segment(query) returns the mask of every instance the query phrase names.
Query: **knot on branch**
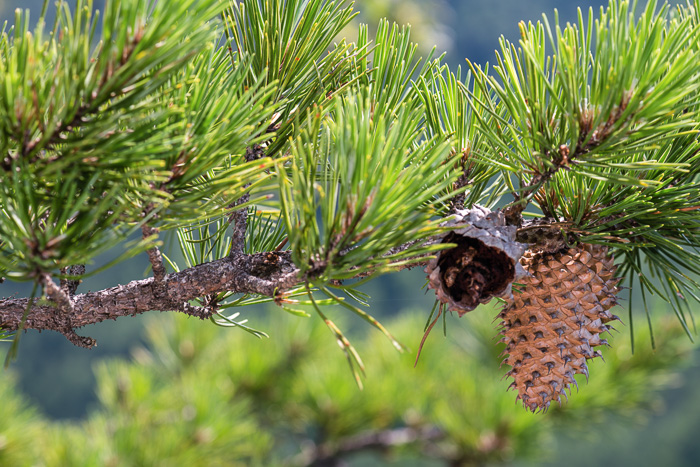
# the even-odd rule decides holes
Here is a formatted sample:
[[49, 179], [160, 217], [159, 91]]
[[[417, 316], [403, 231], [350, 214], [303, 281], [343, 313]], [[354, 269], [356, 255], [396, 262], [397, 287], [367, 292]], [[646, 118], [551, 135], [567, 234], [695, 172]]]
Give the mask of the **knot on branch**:
[[448, 222], [446, 226], [459, 226], [443, 237], [442, 243], [455, 243], [455, 247], [439, 252], [436, 257], [429, 262], [425, 270], [428, 275], [429, 287], [435, 290], [438, 300], [448, 306], [449, 310], [458, 312], [460, 316], [474, 309], [481, 303], [487, 303], [494, 297], [511, 297], [511, 284], [516, 278], [526, 275], [519, 261], [527, 246], [515, 241], [516, 230], [515, 226], [507, 226], [504, 215], [500, 212], [493, 212], [480, 206], [476, 206], [469, 210], [461, 210], [456, 213], [456, 219]]

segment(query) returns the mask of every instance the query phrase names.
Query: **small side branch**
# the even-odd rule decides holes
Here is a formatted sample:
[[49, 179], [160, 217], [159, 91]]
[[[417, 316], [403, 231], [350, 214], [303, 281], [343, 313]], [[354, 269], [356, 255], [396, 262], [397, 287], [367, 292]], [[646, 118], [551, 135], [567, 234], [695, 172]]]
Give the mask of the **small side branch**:
[[[154, 247], [146, 251], [147, 252], [152, 268], [155, 281], [159, 283], [162, 283], [166, 275], [166, 271], [161, 253], [158, 247]], [[158, 234], [158, 229], [151, 227], [143, 223], [142, 228], [143, 239]]]
[[[78, 287], [82, 280], [66, 279], [60, 279], [60, 287], [69, 297], [75, 295]], [[61, 269], [61, 274], [66, 275], [75, 276], [79, 276], [85, 274], [85, 265], [81, 264], [79, 265], [75, 265]]]
[[[473, 161], [470, 160], [471, 152], [471, 147], [468, 147], [461, 150], [462, 155], [459, 161], [459, 165], [461, 166], [462, 173], [456, 181], [453, 188], [456, 192], [469, 185], [472, 184], [471, 175], [474, 165]], [[449, 213], [450, 215], [455, 214], [457, 210], [465, 209], [464, 205], [466, 198], [465, 191], [461, 191], [450, 200], [450, 208]]]
[[64, 335], [70, 342], [77, 346], [90, 349], [96, 345], [95, 339], [89, 337], [79, 336], [75, 331], [71, 321], [71, 317], [75, 311], [73, 302], [70, 296], [52, 280], [48, 274], [41, 275], [41, 282], [44, 288], [47, 297], [55, 303], [56, 307], [54, 310], [53, 316], [55, 323], [52, 329], [57, 331]]
[[439, 427], [429, 426], [425, 427], [406, 427], [376, 431], [371, 431], [347, 438], [337, 443], [330, 443], [314, 446], [302, 452], [296, 460], [298, 464], [310, 466], [331, 466], [340, 465], [341, 458], [346, 455], [367, 450], [382, 450], [414, 443], [428, 443], [438, 441], [444, 438], [445, 434]]
[[561, 169], [570, 170], [569, 165], [573, 158], [583, 153], [583, 151], [577, 151], [575, 155], [570, 155], [570, 151], [568, 145], [561, 145], [555, 153], [551, 154], [552, 160], [552, 165], [543, 172], [536, 173], [520, 193], [514, 193], [515, 201], [507, 206], [503, 210], [504, 214], [509, 225], [522, 225], [522, 213], [526, 208], [532, 196]]
[[[466, 196], [465, 192], [461, 192], [456, 195], [450, 200], [450, 205], [449, 214], [454, 214], [458, 210], [465, 209], [464, 202], [465, 204]], [[471, 182], [469, 175], [465, 170], [459, 177], [455, 183], [455, 190], [460, 189], [470, 184]]]
[[[247, 208], [235, 210], [229, 217], [229, 223], [233, 225], [233, 230], [231, 242], [231, 247], [229, 255], [231, 257], [244, 254], [245, 244], [245, 239], [247, 228]], [[230, 206], [234, 208], [249, 201], [249, 194], [245, 194], [245, 195]]]
[[[509, 225], [522, 225], [522, 214], [533, 195], [561, 169], [570, 170], [571, 165], [576, 164], [577, 160], [583, 156], [592, 152], [604, 142], [612, 133], [616, 124], [622, 117], [633, 95], [633, 90], [623, 92], [621, 100], [608, 117], [608, 119], [593, 129], [592, 124], [594, 117], [593, 112], [587, 110], [581, 114], [579, 124], [580, 132], [579, 139], [572, 150], [568, 144], [561, 144], [558, 148], [547, 150], [546, 154], [550, 157], [549, 166], [546, 170], [536, 173], [520, 193], [515, 194], [515, 201], [503, 209], [505, 215]], [[625, 120], [630, 121], [633, 115], [628, 115]]]
[[47, 297], [56, 303], [57, 311], [64, 313], [73, 313], [73, 304], [70, 297], [59, 287], [55, 283], [48, 274], [43, 274], [41, 277], [41, 282], [44, 288]]
[[[246, 203], [250, 200], [250, 195], [247, 193], [227, 207], [234, 210], [229, 217], [229, 223], [233, 225], [233, 230], [229, 257], [235, 257], [244, 254], [245, 244], [245, 239], [247, 228], [247, 208], [239, 209], [235, 208]], [[256, 144], [246, 149], [245, 158], [248, 163], [266, 156], [264, 149], [260, 144]], [[251, 184], [247, 184], [243, 187], [248, 188]]]

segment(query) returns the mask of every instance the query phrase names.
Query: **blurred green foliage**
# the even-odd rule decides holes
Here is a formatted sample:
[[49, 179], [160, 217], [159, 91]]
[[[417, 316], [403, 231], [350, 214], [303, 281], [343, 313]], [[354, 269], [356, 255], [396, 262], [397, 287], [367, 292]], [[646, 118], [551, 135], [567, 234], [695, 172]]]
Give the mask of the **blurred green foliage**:
[[0, 379], [0, 429], [0, 465], [15, 466], [30, 465], [33, 459], [36, 459], [35, 440], [41, 436], [45, 426], [39, 417], [36, 409], [27, 404], [26, 400], [16, 391], [14, 375], [6, 371]]
[[399, 339], [414, 350], [401, 354], [377, 332], [356, 339], [367, 361], [366, 388], [360, 392], [349, 374], [341, 353], [334, 350], [320, 319], [296, 319], [276, 309], [268, 327], [272, 339], [258, 339], [243, 333], [222, 333], [218, 328], [181, 316], [157, 316], [148, 324], [148, 346], [135, 349], [132, 359], [105, 360], [96, 367], [100, 406], [81, 422], [52, 422], [41, 419], [12, 390], [12, 379], [0, 379], [0, 442], [0, 465], [86, 466], [91, 465], [331, 465], [340, 459], [382, 465], [433, 460], [448, 465], [470, 465], [526, 459], [543, 460], [550, 454], [554, 435], [563, 428], [592, 433], [613, 413], [633, 422], [641, 422], [658, 401], [658, 391], [673, 382], [679, 367], [686, 364], [692, 347], [675, 321], [659, 322], [655, 329], [659, 349], [651, 356], [643, 347], [632, 357], [626, 334], [615, 338], [614, 347], [604, 352], [607, 363], [596, 361], [591, 364], [591, 382], [580, 381], [579, 393], [569, 404], [551, 409], [549, 417], [535, 416], [515, 405], [499, 366], [501, 349], [493, 340], [493, 308], [483, 308], [459, 320], [448, 317], [447, 339], [434, 332], [415, 369], [416, 330], [423, 326], [423, 313], [407, 313], [388, 323]]

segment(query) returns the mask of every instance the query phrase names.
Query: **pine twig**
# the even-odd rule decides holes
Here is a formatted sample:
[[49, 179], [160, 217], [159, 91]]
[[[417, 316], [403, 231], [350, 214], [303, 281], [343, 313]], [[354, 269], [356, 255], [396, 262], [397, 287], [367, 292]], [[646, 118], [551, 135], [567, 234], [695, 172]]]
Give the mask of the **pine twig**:
[[[233, 224], [233, 230], [231, 242], [230, 257], [243, 254], [245, 247], [245, 237], [247, 229], [247, 208], [234, 210], [229, 217], [229, 223]], [[264, 149], [260, 144], [256, 144], [246, 149], [245, 158], [248, 163], [266, 156]], [[239, 206], [248, 202], [250, 198], [249, 192], [247, 193], [227, 207], [234, 209]], [[248, 188], [251, 184], [246, 184], [243, 188]]]
[[[522, 225], [522, 212], [526, 209], [531, 197], [557, 173], [560, 169], [570, 170], [570, 166], [576, 163], [576, 159], [592, 152], [608, 138], [616, 124], [622, 117], [631, 97], [632, 92], [626, 92], [621, 99], [619, 104], [609, 116], [607, 120], [592, 131], [590, 119], [590, 115], [584, 115], [579, 122], [581, 134], [573, 152], [568, 144], [562, 144], [554, 151], [545, 151], [550, 157], [549, 163], [551, 164], [545, 171], [536, 173], [520, 193], [514, 193], [515, 201], [502, 209], [510, 225]], [[625, 120], [631, 120], [632, 116], [627, 116]]]
[[471, 176], [474, 168], [473, 162], [469, 160], [471, 153], [471, 148], [469, 147], [461, 149], [462, 155], [459, 160], [462, 172], [454, 184], [453, 190], [458, 192], [450, 201], [450, 208], [448, 214], [455, 214], [457, 210], [465, 209], [464, 205], [466, 198], [466, 194], [461, 189], [473, 183]]
[[[245, 248], [245, 237], [247, 229], [247, 208], [234, 210], [229, 217], [229, 223], [233, 225], [233, 229], [231, 241], [231, 247], [229, 255], [231, 257], [244, 254]], [[248, 201], [250, 196], [247, 193], [228, 207], [234, 208]]]
[[[157, 283], [162, 283], [166, 275], [166, 271], [162, 255], [158, 247], [156, 246], [147, 250], [148, 257], [152, 267], [154, 278]], [[144, 223], [141, 228], [144, 239], [158, 234], [159, 230]]]
[[62, 334], [72, 343], [77, 346], [90, 349], [96, 345], [95, 339], [89, 337], [79, 336], [74, 329], [71, 321], [71, 317], [75, 311], [73, 302], [70, 296], [61, 288], [56, 284], [48, 274], [41, 275], [41, 282], [44, 287], [46, 295], [57, 305], [54, 311], [54, 318], [57, 322], [53, 329], [58, 331]]
[[[562, 145], [550, 162], [554, 164], [543, 172], [537, 173], [529, 182], [520, 193], [514, 193], [515, 201], [502, 209], [505, 215], [507, 220], [510, 225], [520, 225], [522, 222], [522, 213], [526, 208], [532, 196], [561, 169], [569, 169], [569, 164], [572, 160], [568, 146]], [[580, 150], [573, 156], [583, 154], [585, 150]]]
[[[81, 280], [67, 279], [60, 279], [60, 288], [70, 297], [76, 294], [77, 289], [81, 282]], [[75, 265], [61, 269], [61, 274], [75, 276], [79, 276], [85, 273], [85, 264], [79, 264]]]
[[365, 432], [342, 440], [338, 443], [326, 443], [319, 445], [314, 445], [300, 454], [295, 460], [294, 464], [310, 466], [336, 466], [341, 465], [341, 458], [346, 455], [366, 450], [382, 450], [414, 443], [428, 443], [438, 441], [445, 437], [444, 431], [436, 426], [426, 426], [424, 427], [405, 427], [390, 429]]

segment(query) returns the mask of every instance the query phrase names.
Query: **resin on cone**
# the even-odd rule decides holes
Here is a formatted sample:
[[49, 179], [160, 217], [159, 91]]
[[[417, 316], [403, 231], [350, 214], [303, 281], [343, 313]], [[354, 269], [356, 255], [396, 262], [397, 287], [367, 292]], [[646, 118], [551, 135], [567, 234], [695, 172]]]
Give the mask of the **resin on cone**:
[[514, 292], [513, 297], [500, 314], [502, 340], [506, 345], [504, 362], [512, 367], [506, 375], [514, 379], [510, 387], [518, 392], [517, 398], [531, 411], [546, 410], [553, 401], [561, 403], [561, 398], [572, 385], [577, 385], [573, 375], [584, 374], [588, 378], [587, 360], [602, 355], [595, 347], [608, 344], [600, 335], [612, 329], [607, 322], [620, 319], [608, 311], [615, 305], [619, 279], [614, 277], [615, 271], [614, 260], [605, 247], [598, 245], [583, 244], [553, 253], [526, 251], [520, 263], [530, 275], [519, 281], [524, 287]]

